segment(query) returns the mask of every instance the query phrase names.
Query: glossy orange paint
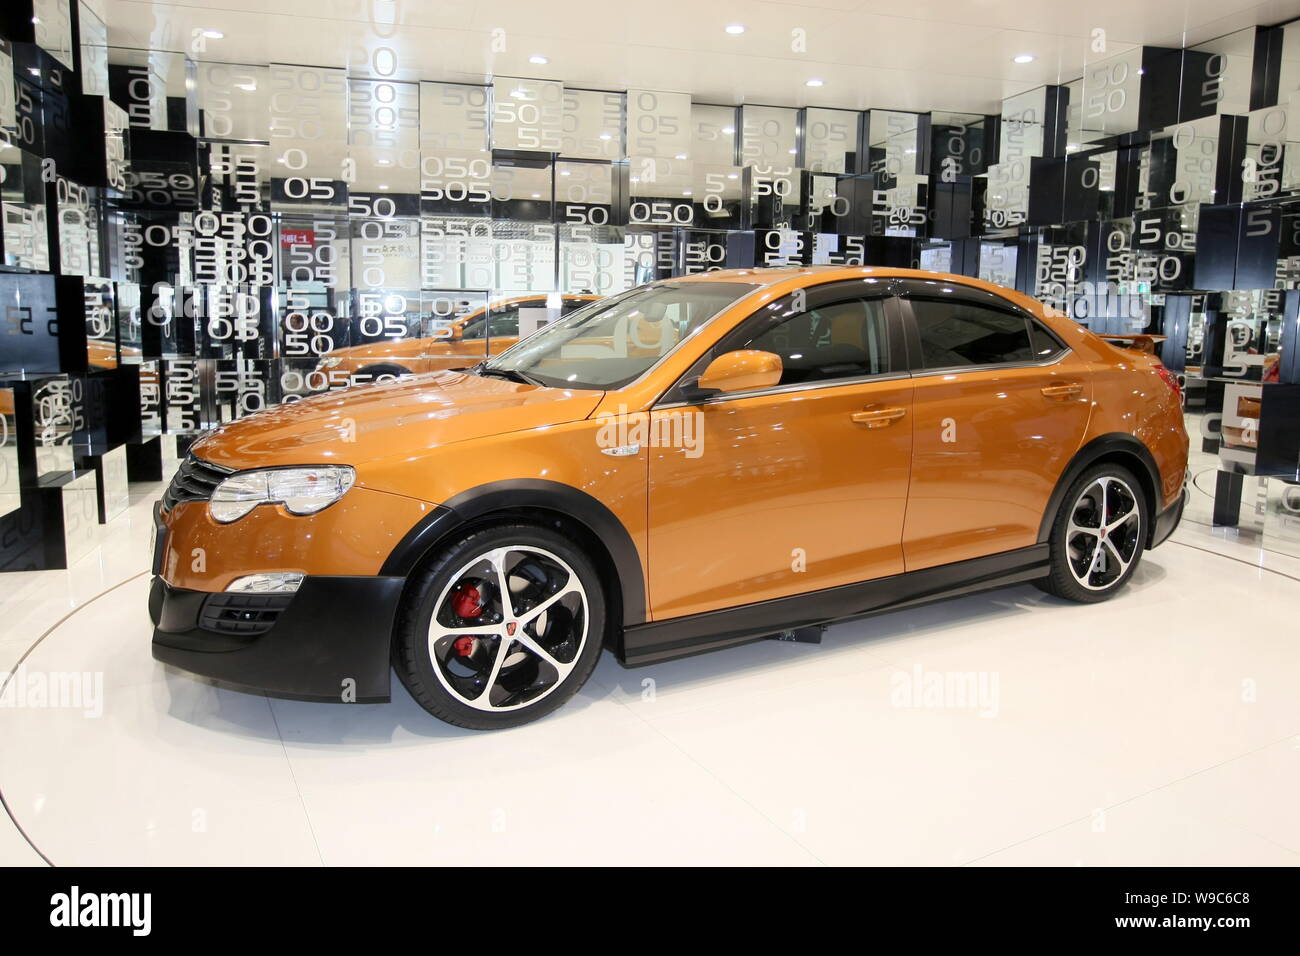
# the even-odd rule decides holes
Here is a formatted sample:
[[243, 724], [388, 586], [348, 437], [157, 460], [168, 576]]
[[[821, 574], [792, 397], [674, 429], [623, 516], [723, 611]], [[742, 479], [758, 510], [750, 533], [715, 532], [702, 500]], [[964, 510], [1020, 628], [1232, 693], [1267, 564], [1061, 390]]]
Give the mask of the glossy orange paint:
[[913, 385], [905, 378], [818, 389], [799, 395], [780, 393], [652, 413], [654, 417], [693, 416], [704, 453], [692, 459], [689, 446], [652, 448], [649, 473], [649, 590], [656, 619], [701, 612], [900, 573], [904, 568], [901, 541], [906, 506], [913, 429], [906, 418], [875, 430], [853, 420], [857, 413], [910, 406]]
[[[1152, 355], [1114, 347], [1026, 296], [970, 278], [946, 275], [944, 281], [991, 291], [1030, 311], [1066, 342], [1070, 350], [1053, 365], [945, 374], [896, 374], [810, 389], [730, 396], [723, 402], [656, 407], [663, 395], [721, 338], [758, 309], [802, 287], [858, 279], [869, 289], [894, 277], [936, 278], [935, 274], [893, 269], [818, 267], [718, 272], [671, 281], [748, 283], [754, 289], [696, 331], [642, 376], [620, 389], [601, 391], [534, 386], [455, 372], [438, 372], [323, 394], [230, 423], [192, 446], [195, 456], [232, 469], [338, 463], [356, 468], [356, 486], [336, 504], [309, 518], [264, 505], [231, 526], [210, 521], [203, 503], [181, 504], [163, 518], [171, 532], [163, 571], [170, 584], [217, 591], [242, 574], [292, 569], [315, 575], [376, 573], [400, 537], [433, 505], [493, 482], [536, 477], [582, 490], [615, 514], [635, 544], [646, 584], [647, 617], [661, 619], [825, 588], [1033, 544], [1053, 489], [1073, 454], [1093, 437], [1117, 432], [1139, 438], [1159, 466], [1161, 507], [1178, 500], [1186, 465], [1187, 443], [1177, 398], [1156, 372]], [[671, 446], [647, 440], [609, 455], [612, 433], [641, 424], [649, 435], [672, 434], [691, 439]], [[194, 571], [189, 555], [197, 547], [207, 556], [203, 571]], [[944, 440], [949, 418], [957, 428], [955, 440]]]
[[771, 353], [754, 350], [737, 350], [720, 356], [711, 363], [700, 376], [698, 384], [701, 389], [716, 389], [726, 392], [742, 391], [775, 386], [781, 379], [782, 365], [780, 357]]
[[[490, 309], [498, 311], [510, 307], [544, 307], [548, 297], [543, 294], [501, 300], [457, 318], [434, 336], [391, 339], [337, 349], [322, 357], [319, 368], [334, 375], [354, 375], [372, 367], [388, 365], [397, 366], [409, 373], [419, 373], [457, 368], [501, 353], [518, 342], [518, 336], [464, 337], [465, 327]], [[566, 294], [562, 298], [565, 303], [597, 301], [599, 296]]]

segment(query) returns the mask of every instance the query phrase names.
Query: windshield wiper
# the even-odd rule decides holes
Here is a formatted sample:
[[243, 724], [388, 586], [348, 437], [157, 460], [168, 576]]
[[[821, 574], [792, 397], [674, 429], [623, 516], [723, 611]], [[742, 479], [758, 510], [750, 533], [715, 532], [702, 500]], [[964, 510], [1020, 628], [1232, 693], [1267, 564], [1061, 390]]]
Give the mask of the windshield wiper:
[[485, 363], [481, 363], [470, 371], [483, 376], [494, 376], [519, 383], [537, 386], [541, 386], [540, 382], [515, 369], [505, 369], [489, 367]]

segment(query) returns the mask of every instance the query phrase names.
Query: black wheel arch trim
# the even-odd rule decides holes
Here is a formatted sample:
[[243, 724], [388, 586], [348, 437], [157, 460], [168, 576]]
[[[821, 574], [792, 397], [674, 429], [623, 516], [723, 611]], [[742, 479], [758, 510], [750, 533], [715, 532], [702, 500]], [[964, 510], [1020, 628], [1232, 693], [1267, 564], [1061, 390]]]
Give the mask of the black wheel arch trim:
[[1041, 521], [1037, 541], [1046, 543], [1067, 490], [1084, 470], [1104, 458], [1119, 453], [1137, 460], [1141, 465], [1148, 481], [1153, 494], [1149, 504], [1148, 528], [1146, 535], [1149, 543], [1154, 529], [1154, 518], [1163, 511], [1161, 475], [1150, 449], [1134, 436], [1126, 433], [1110, 433], [1093, 439], [1077, 451], [1057, 482]]
[[359, 375], [368, 374], [376, 377], [380, 375], [389, 374], [397, 376], [411, 374], [411, 370], [401, 364], [389, 361], [383, 361], [370, 364], [359, 368], [355, 374]]
[[393, 549], [380, 571], [380, 575], [407, 576], [436, 545], [454, 531], [493, 513], [538, 508], [561, 514], [579, 523], [602, 543], [613, 561], [624, 626], [639, 624], [646, 620], [644, 576], [638, 551], [627, 529], [608, 507], [592, 496], [570, 485], [542, 479], [514, 479], [495, 482], [463, 491], [435, 509], [411, 529]]

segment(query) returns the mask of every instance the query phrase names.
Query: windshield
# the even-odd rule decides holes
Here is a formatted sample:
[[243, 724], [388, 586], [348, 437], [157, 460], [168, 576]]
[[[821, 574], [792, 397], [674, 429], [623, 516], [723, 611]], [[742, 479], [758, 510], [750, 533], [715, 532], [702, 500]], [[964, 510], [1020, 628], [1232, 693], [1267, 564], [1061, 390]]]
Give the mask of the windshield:
[[641, 286], [582, 308], [543, 328], [484, 365], [486, 371], [518, 372], [543, 385], [588, 389], [615, 389], [630, 383], [674, 349], [684, 339], [732, 303], [758, 287], [743, 283], [672, 281]]

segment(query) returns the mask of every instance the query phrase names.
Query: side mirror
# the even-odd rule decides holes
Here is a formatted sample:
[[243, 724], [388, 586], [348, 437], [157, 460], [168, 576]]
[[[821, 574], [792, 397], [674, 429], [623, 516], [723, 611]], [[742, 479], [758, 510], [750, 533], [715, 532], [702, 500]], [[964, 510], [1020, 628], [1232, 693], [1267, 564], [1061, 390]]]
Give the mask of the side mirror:
[[757, 350], [737, 350], [718, 356], [707, 367], [696, 383], [698, 389], [704, 391], [734, 392], [771, 387], [779, 383], [783, 369], [781, 358], [773, 353]]

